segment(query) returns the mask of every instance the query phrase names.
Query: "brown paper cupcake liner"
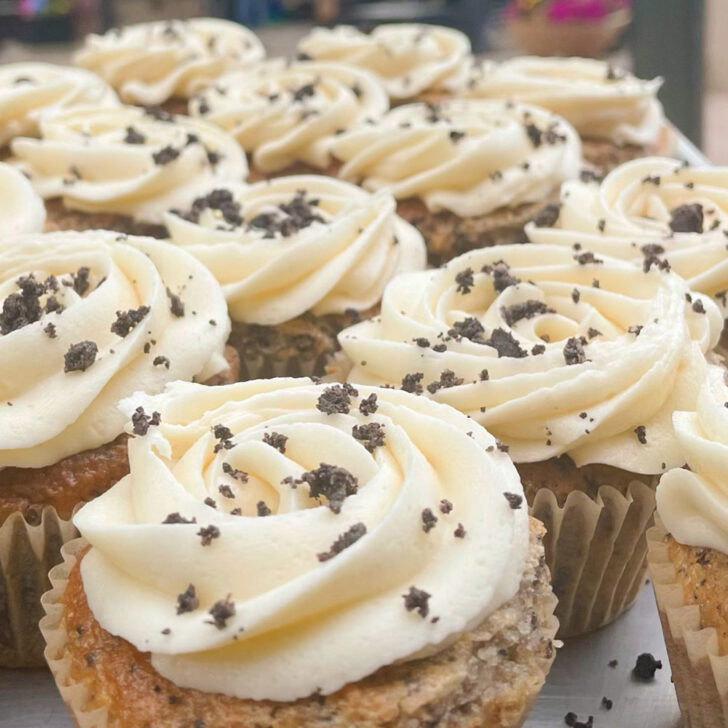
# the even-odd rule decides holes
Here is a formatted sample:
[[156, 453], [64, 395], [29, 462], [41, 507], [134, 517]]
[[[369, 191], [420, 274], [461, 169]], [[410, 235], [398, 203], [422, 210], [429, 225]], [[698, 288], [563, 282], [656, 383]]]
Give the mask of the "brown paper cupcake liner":
[[625, 494], [611, 485], [601, 485], [595, 499], [580, 491], [571, 491], [561, 506], [551, 489], [543, 488], [536, 493], [530, 511], [532, 516], [543, 522], [548, 532], [544, 540], [547, 564], [551, 572], [554, 591], [559, 600], [556, 611], [561, 627], [558, 636], [563, 639], [591, 632], [612, 622], [633, 604], [643, 583], [646, 567], [645, 532], [652, 522], [655, 506], [654, 485], [635, 480], [629, 485]]
[[46, 665], [43, 655], [44, 642], [38, 630], [38, 623], [43, 614], [40, 597], [48, 590], [50, 583], [48, 577], [49, 570], [61, 561], [61, 546], [78, 535], [71, 521], [62, 519], [53, 507], [45, 507], [41, 513], [37, 525], [30, 525], [20, 513], [12, 513], [0, 526], [0, 667], [37, 667]]
[[684, 599], [682, 585], [678, 582], [674, 567], [669, 558], [665, 539], [667, 532], [658, 517], [655, 526], [647, 532], [648, 561], [674, 683], [685, 727], [690, 728], [726, 728], [728, 724], [728, 655], [720, 655], [717, 632], [714, 628], [701, 628], [700, 607], [695, 604], [688, 604]]

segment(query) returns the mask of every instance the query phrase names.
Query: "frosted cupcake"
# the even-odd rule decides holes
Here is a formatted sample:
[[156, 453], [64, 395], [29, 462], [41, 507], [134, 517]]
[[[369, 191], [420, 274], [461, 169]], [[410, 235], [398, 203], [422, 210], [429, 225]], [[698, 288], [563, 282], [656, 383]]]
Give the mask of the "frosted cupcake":
[[247, 173], [245, 154], [235, 140], [217, 127], [199, 120], [146, 111], [130, 105], [112, 109], [79, 107], [42, 119], [39, 139], [17, 138], [12, 143], [13, 160], [29, 178], [37, 192], [47, 201], [48, 229], [75, 229], [104, 228], [121, 232], [146, 233], [160, 237], [164, 235], [163, 216], [169, 208], [189, 206], [194, 199], [220, 181], [242, 181]]
[[164, 105], [170, 111], [185, 113], [188, 99], [227, 71], [250, 66], [265, 57], [265, 51], [259, 39], [248, 29], [234, 22], [213, 18], [196, 18], [189, 20], [165, 20], [112, 29], [102, 35], [91, 34], [86, 38], [83, 48], [75, 55], [75, 62], [97, 74], [117, 90], [123, 101], [149, 107]]
[[338, 26], [331, 29], [317, 27], [298, 43], [299, 58], [343, 62], [372, 72], [379, 78], [393, 103], [402, 103], [414, 100], [424, 94], [441, 88], [465, 71], [471, 48], [470, 43], [466, 35], [455, 29], [431, 25], [398, 23], [378, 26], [368, 34], [350, 26]]
[[372, 190], [388, 187], [398, 200], [398, 213], [418, 228], [426, 240], [430, 261], [437, 265], [467, 250], [500, 243], [521, 242], [525, 239], [523, 228], [548, 201], [556, 197], [562, 182], [578, 176], [581, 164], [579, 137], [570, 125], [549, 112], [532, 107], [500, 102], [465, 100], [435, 105], [422, 103], [395, 108], [374, 124], [360, 126], [337, 137], [332, 147], [332, 154], [343, 163], [338, 175]]
[[[117, 409], [118, 400], [140, 390], [159, 393], [169, 381], [180, 379], [206, 381], [234, 380], [236, 374], [223, 356], [230, 327], [224, 297], [210, 273], [193, 257], [164, 243], [147, 238], [122, 238], [113, 232], [92, 231], [25, 236], [4, 241], [0, 254], [0, 506], [0, 614], [4, 616], [0, 639], [0, 666], [43, 665], [42, 640], [37, 628], [41, 594], [48, 588], [47, 571], [60, 560], [60, 544], [76, 535], [70, 519], [76, 506], [104, 492], [128, 471], [126, 419]], [[153, 421], [140, 415], [135, 418], [137, 434]]]
[[657, 492], [658, 524], [648, 533], [649, 563], [677, 695], [685, 724], [695, 728], [722, 726], [728, 722], [728, 694], [726, 677], [728, 669], [728, 628], [725, 613], [728, 565], [728, 542], [726, 485], [728, 481], [728, 389], [723, 368], [710, 367], [696, 404], [691, 410], [674, 413], [674, 427], [687, 464], [663, 475]]
[[644, 533], [653, 513], [655, 476], [683, 463], [670, 422], [673, 411], [693, 406], [706, 365], [705, 356], [719, 336], [723, 318], [710, 298], [689, 293], [687, 284], [677, 275], [653, 266], [647, 273], [627, 262], [564, 247], [516, 245], [488, 248], [463, 255], [439, 270], [398, 276], [386, 288], [379, 317], [344, 330], [339, 340], [352, 365], [349, 382], [382, 384], [407, 389], [454, 406], [491, 431], [517, 464], [532, 511], [547, 527], [546, 553], [559, 601], [558, 613], [564, 636], [593, 630], [617, 617], [635, 598], [644, 572]]
[[605, 62], [587, 58], [559, 58], [519, 57], [499, 63], [488, 60], [472, 63], [468, 73], [451, 84], [452, 94], [474, 98], [510, 100], [536, 105], [555, 112], [571, 123], [582, 137], [584, 158], [604, 174], [619, 164], [637, 157], [673, 152], [674, 136], [667, 125], [662, 106], [657, 97], [663, 79], [642, 80]]
[[431, 723], [487, 728], [520, 726], [554, 658], [554, 601], [543, 560], [542, 526], [528, 517], [517, 472], [486, 431], [452, 409], [403, 392], [312, 384], [307, 380], [278, 379], [211, 388], [176, 383], [158, 397], [132, 397], [122, 405], [128, 417], [141, 411], [158, 419], [145, 436], [130, 440], [131, 473], [75, 516], [84, 538], [66, 548], [66, 563], [53, 572], [54, 590], [44, 598], [48, 615], [43, 621], [48, 661], [76, 722], [119, 728], [145, 724], [220, 727], [229, 725], [394, 728]]
[[6, 156], [6, 146], [16, 136], [38, 136], [41, 119], [47, 115], [76, 105], [90, 105], [100, 107], [118, 106], [119, 102], [113, 90], [99, 77], [82, 69], [44, 63], [31, 63], [27, 62], [0, 65], [0, 156]]
[[280, 58], [248, 70], [231, 73], [217, 80], [214, 85], [190, 102], [190, 113], [217, 125], [235, 137], [249, 155], [252, 180], [284, 174], [320, 172], [335, 174], [336, 170], [329, 150], [336, 135], [358, 124], [378, 119], [389, 109], [389, 102], [383, 87], [371, 73], [345, 64], [325, 61], [289, 63]]
[[36, 193], [27, 178], [18, 170], [7, 164], [0, 163], [0, 222], [2, 220], [3, 234], [8, 237], [20, 234], [42, 232], [45, 223], [46, 215], [43, 201]]
[[338, 348], [336, 335], [344, 327], [371, 313], [378, 306], [386, 283], [399, 272], [419, 271], [425, 267], [425, 246], [419, 233], [395, 214], [395, 201], [385, 190], [373, 195], [345, 182], [321, 176], [290, 176], [239, 188], [220, 188], [197, 200], [190, 209], [167, 215], [166, 223], [173, 241], [206, 265], [223, 288], [234, 324], [231, 341], [241, 356], [241, 378], [324, 374]]
[[[726, 251], [728, 228], [728, 168], [692, 168], [666, 158], [646, 158], [625, 164], [608, 175], [601, 184], [592, 181], [564, 183], [559, 204], [547, 207], [525, 230], [531, 242], [569, 246], [579, 243], [589, 250], [629, 260], [644, 268], [655, 266], [672, 269], [686, 279], [692, 289], [712, 297], [721, 309], [724, 318], [728, 318], [728, 257]], [[724, 334], [721, 351], [727, 350]]]

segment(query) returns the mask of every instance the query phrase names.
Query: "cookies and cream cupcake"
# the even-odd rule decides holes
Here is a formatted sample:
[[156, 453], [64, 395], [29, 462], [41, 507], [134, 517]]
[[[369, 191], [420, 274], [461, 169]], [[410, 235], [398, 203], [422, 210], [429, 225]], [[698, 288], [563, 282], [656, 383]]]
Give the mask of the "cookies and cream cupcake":
[[299, 58], [320, 61], [338, 61], [362, 68], [373, 73], [379, 78], [393, 103], [411, 101], [424, 94], [441, 88], [466, 70], [471, 48], [467, 35], [454, 29], [435, 25], [398, 23], [378, 26], [367, 34], [354, 27], [344, 25], [331, 28], [315, 28], [298, 43]]
[[46, 215], [43, 199], [37, 194], [28, 180], [22, 173], [11, 165], [0, 163], [0, 219], [4, 236], [13, 236], [28, 233], [37, 233], [42, 231], [45, 223]]
[[644, 569], [644, 533], [653, 513], [655, 476], [683, 463], [671, 422], [673, 411], [693, 407], [706, 365], [705, 355], [716, 343], [723, 323], [719, 309], [708, 297], [693, 293], [679, 276], [655, 266], [646, 272], [630, 263], [578, 249], [554, 246], [515, 245], [487, 248], [462, 255], [441, 269], [399, 276], [386, 287], [379, 317], [344, 330], [338, 339], [353, 365], [348, 378], [351, 383], [384, 384], [420, 393], [456, 407], [493, 433], [517, 464], [533, 514], [545, 522], [549, 535], [545, 547], [560, 603], [558, 613], [565, 636], [594, 629], [616, 617], [635, 598]]
[[4, 155], [4, 148], [16, 136], [38, 136], [40, 120], [48, 114], [77, 105], [90, 105], [100, 107], [118, 106], [119, 102], [113, 90], [101, 78], [83, 69], [38, 62], [22, 62], [0, 65], [0, 154]]
[[336, 174], [329, 148], [335, 136], [355, 125], [380, 118], [389, 108], [388, 98], [381, 84], [370, 72], [346, 64], [328, 61], [305, 61], [290, 63], [282, 59], [274, 59], [247, 70], [234, 72], [216, 80], [215, 84], [190, 101], [190, 113], [217, 125], [235, 137], [249, 155], [252, 180], [283, 174], [321, 172]]
[[397, 216], [393, 197], [385, 190], [372, 194], [332, 177], [293, 175], [245, 186], [219, 188], [195, 201], [190, 209], [166, 215], [166, 223], [173, 243], [185, 249], [208, 267], [224, 290], [233, 324], [231, 342], [240, 354], [242, 378], [323, 374], [338, 348], [336, 336], [341, 329], [377, 309], [386, 283], [396, 274], [425, 268], [425, 245], [418, 231]]
[[40, 125], [40, 138], [16, 138], [12, 144], [13, 160], [28, 177], [36, 190], [48, 203], [48, 229], [73, 229], [103, 228], [124, 232], [142, 232], [164, 236], [163, 219], [167, 209], [189, 205], [198, 196], [220, 181], [242, 181], [247, 173], [246, 155], [233, 138], [215, 126], [199, 120], [148, 111], [132, 106], [121, 106], [113, 109], [78, 107], [44, 118]]
[[[105, 230], [28, 235], [4, 240], [0, 249], [0, 506], [0, 612], [7, 618], [0, 634], [0, 666], [42, 665], [42, 641], [37, 630], [41, 595], [47, 588], [47, 570], [60, 560], [59, 545], [76, 534], [70, 522], [75, 507], [106, 490], [128, 471], [126, 419], [117, 409], [118, 400], [140, 390], [156, 393], [172, 380], [234, 381], [236, 373], [224, 356], [230, 326], [224, 296], [211, 274], [194, 257], [166, 243], [149, 238], [125, 237]], [[137, 429], [142, 431], [149, 421], [137, 416]]]
[[75, 57], [77, 64], [96, 73], [116, 89], [123, 101], [150, 107], [164, 105], [171, 111], [185, 113], [187, 100], [228, 70], [247, 67], [263, 59], [265, 51], [260, 41], [253, 32], [237, 23], [217, 18], [196, 18], [187, 20], [169, 20], [144, 23], [112, 29], [102, 35], [90, 34]]
[[43, 598], [48, 615], [43, 621], [49, 664], [74, 718], [83, 725], [93, 714], [96, 726], [132, 728], [144, 724], [220, 727], [229, 725], [394, 728], [430, 723], [488, 728], [520, 726], [554, 658], [554, 601], [543, 560], [542, 526], [528, 516], [517, 471], [485, 430], [451, 408], [402, 392], [366, 387], [316, 385], [306, 378], [250, 381], [216, 389], [176, 382], [156, 397], [136, 395], [121, 403], [126, 416], [154, 418], [145, 435], [129, 440], [131, 473], [81, 511], [73, 519], [84, 537], [65, 549], [66, 563], [51, 574], [55, 588]]
[[582, 136], [583, 157], [604, 173], [621, 163], [637, 157], [674, 151], [674, 134], [669, 130], [658, 95], [663, 79], [643, 80], [606, 62], [588, 58], [519, 57], [500, 62], [486, 60], [473, 62], [467, 74], [451, 85], [453, 95], [475, 98], [510, 100], [536, 105], [555, 112], [571, 123]]
[[557, 196], [562, 181], [578, 177], [581, 164], [579, 136], [568, 123], [549, 112], [534, 107], [494, 101], [458, 100], [437, 105], [421, 103], [397, 107], [373, 124], [362, 125], [337, 136], [332, 146], [332, 154], [343, 163], [338, 175], [371, 190], [389, 187], [397, 200], [399, 214], [416, 226], [425, 237], [431, 262], [439, 264], [467, 250], [493, 244], [524, 241], [523, 227], [545, 203]]
[[658, 523], [648, 534], [649, 564], [672, 671], [672, 677], [685, 724], [699, 728], [725, 725], [728, 720], [728, 626], [725, 615], [726, 591], [726, 575], [728, 568], [728, 498], [725, 493], [728, 481], [728, 391], [723, 368], [711, 366], [705, 379], [695, 405], [688, 411], [675, 412], [673, 419], [676, 435], [687, 464], [663, 474], [657, 491]]

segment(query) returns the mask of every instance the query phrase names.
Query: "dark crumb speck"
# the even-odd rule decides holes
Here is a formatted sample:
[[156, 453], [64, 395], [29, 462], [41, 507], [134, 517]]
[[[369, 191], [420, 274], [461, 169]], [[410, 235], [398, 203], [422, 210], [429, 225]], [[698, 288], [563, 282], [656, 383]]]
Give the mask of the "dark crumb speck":
[[669, 225], [672, 231], [678, 233], [703, 233], [704, 214], [702, 205], [698, 203], [680, 205], [671, 211], [671, 219]]
[[159, 166], [163, 166], [170, 163], [178, 158], [181, 152], [170, 145], [168, 145], [153, 153], [152, 156], [154, 163]]
[[360, 441], [369, 452], [373, 452], [378, 447], [384, 446], [385, 442], [385, 433], [383, 424], [375, 422], [371, 422], [363, 425], [354, 425], [352, 429], [352, 435], [356, 440]]
[[583, 346], [584, 342], [583, 339], [575, 337], [570, 337], [564, 347], [563, 352], [564, 358], [567, 365], [574, 365], [586, 362], [586, 355]]
[[613, 705], [613, 700], [612, 700], [606, 696], [602, 698], [601, 705], [604, 709], [608, 711], [612, 709]]
[[641, 444], [647, 444], [646, 429], [644, 425], [640, 425], [634, 429], [636, 435], [638, 440]]
[[430, 508], [425, 508], [421, 513], [421, 518], [423, 526], [423, 532], [428, 533], [437, 525], [438, 519]]
[[560, 205], [555, 203], [549, 203], [542, 208], [536, 215], [533, 220], [534, 224], [539, 228], [546, 227], [553, 227], [558, 221], [560, 214]]
[[256, 505], [257, 511], [257, 516], [262, 517], [268, 516], [272, 514], [271, 510], [265, 502], [261, 500]]
[[285, 454], [286, 448], [286, 444], [289, 438], [286, 436], [276, 432], [266, 432], [263, 436], [263, 442], [269, 445], [280, 452]]
[[217, 601], [211, 608], [208, 613], [213, 617], [213, 621], [208, 623], [215, 625], [219, 629], [223, 629], [226, 627], [227, 621], [235, 615], [235, 607], [230, 598], [230, 594], [225, 599]]
[[443, 499], [440, 501], [439, 508], [442, 514], [447, 514], [451, 513], [453, 509], [453, 505], [448, 499]]
[[350, 472], [344, 468], [322, 462], [318, 468], [305, 472], [296, 483], [308, 483], [310, 491], [310, 497], [315, 498], [325, 497], [328, 501], [328, 506], [332, 512], [339, 514], [346, 498], [355, 494], [358, 490], [358, 482], [356, 477]]
[[461, 539], [465, 538], [467, 532], [466, 531], [462, 523], [458, 523], [458, 525], [454, 532], [454, 536]]
[[337, 413], [344, 414], [348, 414], [351, 407], [351, 397], [359, 394], [354, 388], [347, 384], [341, 385], [338, 384], [327, 387], [319, 397], [316, 405], [317, 409], [325, 414], [329, 415]]
[[171, 525], [184, 524], [196, 524], [196, 518], [187, 519], [182, 516], [177, 512], [175, 512], [167, 515], [162, 523]]
[[178, 318], [183, 317], [185, 313], [185, 309], [184, 304], [179, 296], [175, 294], [167, 287], [167, 294], [170, 301], [170, 310], [173, 315]]
[[455, 279], [457, 286], [456, 291], [464, 295], [470, 293], [474, 284], [474, 273], [472, 268], [469, 267], [456, 274]]
[[201, 527], [197, 534], [200, 537], [202, 546], [207, 546], [211, 544], [213, 540], [220, 537], [220, 532], [219, 528], [213, 525], [210, 525], [205, 527]]
[[328, 551], [317, 554], [317, 558], [321, 563], [329, 560], [355, 543], [367, 533], [367, 529], [364, 523], [359, 522], [353, 525], [336, 539]]
[[492, 330], [490, 338], [483, 343], [496, 349], [499, 358], [507, 357], [508, 358], [522, 358], [527, 356], [528, 352], [521, 347], [519, 343], [511, 333], [499, 327]]
[[153, 362], [153, 366], [163, 366], [167, 369], [171, 368], [170, 367], [170, 360], [165, 356], [159, 355], [154, 358]]
[[150, 310], [150, 306], [142, 306], [136, 309], [130, 309], [126, 311], [116, 311], [116, 320], [112, 323], [110, 328], [111, 332], [121, 337], [126, 337], [148, 314]]
[[364, 416], [368, 416], [373, 414], [377, 411], [378, 407], [377, 401], [377, 397], [376, 393], [372, 393], [367, 397], [361, 400], [359, 406], [359, 410]]
[[523, 499], [522, 495], [506, 492], [503, 494], [509, 505], [514, 511], [522, 507]]
[[161, 414], [155, 410], [150, 417], [145, 412], [142, 406], [136, 408], [135, 412], [131, 415], [131, 421], [133, 429], [133, 433], [138, 436], [145, 436], [151, 426], [159, 426], [161, 422]]
[[98, 348], [95, 342], [86, 340], [70, 346], [64, 357], [64, 372], [68, 373], [76, 371], [85, 371], [95, 363], [98, 352]]
[[177, 614], [179, 615], [185, 613], [191, 612], [197, 609], [199, 605], [199, 599], [197, 598], [195, 586], [191, 584], [189, 584], [186, 590], [178, 595], [177, 600]]
[[428, 592], [418, 589], [412, 586], [407, 594], [403, 595], [404, 604], [407, 611], [416, 611], [424, 620], [429, 614], [429, 600], [431, 596]]
[[404, 391], [415, 394], [420, 394], [424, 391], [421, 383], [424, 376], [424, 374], [420, 372], [413, 373], [407, 374], [403, 377], [400, 388]]
[[637, 657], [635, 665], [632, 671], [633, 676], [638, 680], [643, 681], [648, 681], [653, 679], [657, 670], [662, 669], [662, 662], [654, 658], [652, 654], [648, 653], [642, 653]]

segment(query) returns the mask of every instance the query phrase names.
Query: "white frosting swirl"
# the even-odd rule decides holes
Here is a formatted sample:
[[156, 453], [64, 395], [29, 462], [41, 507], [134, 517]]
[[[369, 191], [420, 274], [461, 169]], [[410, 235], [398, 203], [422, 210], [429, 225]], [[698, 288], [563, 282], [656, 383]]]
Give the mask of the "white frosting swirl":
[[160, 224], [167, 209], [186, 206], [218, 181], [242, 181], [248, 172], [245, 154], [234, 139], [212, 124], [182, 116], [155, 116], [137, 107], [124, 106], [113, 109], [79, 107], [46, 118], [41, 121], [41, 139], [18, 138], [11, 145], [19, 167], [28, 174], [36, 190], [44, 198], [62, 197], [65, 207], [91, 213], [115, 213], [132, 217], [140, 222]]
[[[209, 272], [189, 254], [161, 241], [139, 237], [122, 237], [106, 230], [29, 235], [5, 240], [0, 251], [0, 466], [43, 467], [70, 455], [110, 442], [123, 431], [125, 419], [117, 409], [118, 400], [138, 390], [157, 392], [174, 379], [209, 378], [224, 367], [223, 350], [230, 328], [223, 295]], [[80, 342], [92, 342], [98, 350], [85, 370], [70, 368], [66, 355]], [[37, 286], [55, 275], [57, 285], [41, 286], [40, 306], [34, 305], [32, 293], [21, 296], [18, 280], [33, 274]], [[112, 329], [118, 312], [139, 311], [139, 321], [129, 329]], [[172, 314], [168, 290], [182, 299], [184, 316]], [[52, 297], [57, 305], [47, 303]]]
[[386, 93], [376, 78], [369, 72], [341, 63], [325, 62], [301, 62], [290, 64], [281, 58], [244, 71], [235, 72], [224, 76], [190, 103], [190, 113], [206, 119], [231, 133], [252, 157], [255, 167], [265, 172], [278, 171], [299, 161], [323, 170], [331, 163], [330, 147], [335, 135], [367, 119], [378, 119], [389, 109], [389, 102]]
[[568, 123], [546, 111], [533, 107], [492, 101], [460, 100], [437, 105], [415, 104], [394, 108], [376, 124], [361, 126], [337, 137], [332, 148], [333, 155], [344, 162], [339, 174], [344, 179], [359, 181], [368, 189], [390, 188], [397, 199], [420, 197], [431, 211], [448, 210], [463, 218], [487, 214], [497, 209], [542, 200], [557, 190], [562, 182], [578, 175], [581, 164], [581, 148], [578, 135]]
[[657, 490], [657, 504], [660, 517], [668, 530], [678, 542], [691, 546], [716, 549], [728, 555], [728, 388], [725, 381], [725, 368], [717, 366], [710, 366], [692, 411], [674, 412], [673, 422], [682, 453], [690, 469], [677, 468], [663, 475]]
[[[562, 186], [559, 218], [553, 227], [539, 227], [533, 223], [527, 224], [526, 231], [531, 242], [571, 246], [578, 241], [587, 249], [645, 265], [646, 258], [656, 255], [662, 260], [667, 260], [674, 270], [687, 280], [693, 289], [715, 297], [726, 318], [728, 314], [725, 292], [728, 288], [728, 259], [726, 252], [728, 229], [728, 167], [692, 168], [666, 158], [643, 158], [626, 163], [611, 172], [602, 183], [571, 181]], [[696, 208], [679, 209], [697, 204]]]
[[0, 65], [0, 147], [5, 145], [16, 136], [36, 136], [39, 132], [39, 122], [44, 116], [62, 109], [78, 105], [118, 106], [119, 102], [113, 90], [99, 77], [82, 69], [44, 63], [24, 63]]
[[0, 218], [4, 236], [10, 236], [26, 233], [41, 232], [44, 226], [46, 215], [43, 200], [37, 195], [29, 181], [21, 172], [10, 165], [0, 163]]
[[[450, 408], [401, 392], [363, 388], [353, 394], [349, 413], [326, 414], [316, 407], [326, 388], [302, 379], [273, 379], [213, 388], [175, 383], [157, 397], [134, 396], [122, 404], [128, 415], [138, 406], [161, 413], [161, 425], [129, 443], [131, 474], [79, 512], [73, 521], [92, 546], [81, 564], [85, 592], [94, 615], [103, 627], [151, 654], [154, 668], [177, 685], [244, 698], [289, 701], [319, 692], [327, 695], [391, 663], [437, 649], [476, 625], [516, 593], [523, 570], [528, 538], [527, 508], [511, 508], [504, 492], [522, 498], [521, 485], [513, 464], [484, 429]], [[356, 486], [342, 502], [311, 497], [308, 482], [295, 482], [324, 463], [345, 469], [341, 479]], [[421, 613], [407, 607], [403, 597], [413, 587], [431, 595]], [[193, 585], [198, 605], [177, 615], [177, 597]], [[377, 429], [377, 447], [352, 436], [358, 427]], [[209, 609], [227, 598], [232, 608], [216, 626]], [[339, 551], [331, 546], [353, 527], [360, 538]], [[358, 403], [375, 395], [376, 413], [362, 415]], [[171, 512], [197, 521], [193, 524], [163, 524]], [[211, 525], [218, 530], [205, 547], [198, 532]], [[213, 435], [217, 425], [229, 428], [227, 446]], [[461, 522], [465, 533], [454, 534]], [[204, 503], [212, 497], [216, 509]]]
[[189, 98], [226, 71], [251, 65], [265, 57], [264, 48], [255, 34], [245, 27], [233, 22], [214, 18], [197, 18], [188, 20], [159, 21], [128, 26], [120, 29], [113, 29], [102, 35], [91, 34], [86, 38], [84, 46], [76, 55], [75, 62], [99, 75], [117, 90], [124, 101], [149, 106], [158, 105], [173, 97]]
[[711, 300], [694, 293], [689, 303], [687, 286], [679, 276], [653, 268], [648, 274], [629, 263], [600, 256], [596, 264], [588, 253], [552, 246], [510, 245], [481, 249], [454, 259], [443, 269], [399, 276], [385, 289], [380, 318], [349, 327], [340, 334], [339, 341], [354, 365], [349, 378], [353, 382], [401, 385], [406, 374], [423, 373], [419, 383], [425, 392], [471, 416], [508, 445], [515, 461], [541, 461], [567, 452], [578, 465], [595, 462], [613, 465], [637, 473], [657, 473], [681, 462], [670, 421], [673, 410], [693, 406], [705, 364], [704, 353], [715, 346], [723, 326], [719, 310]]
[[378, 26], [369, 34], [364, 33], [352, 26], [337, 26], [332, 29], [316, 28], [298, 43], [298, 51], [315, 60], [341, 61], [370, 71], [379, 77], [391, 99], [396, 100], [411, 99], [424, 92], [442, 87], [446, 81], [464, 70], [471, 48], [470, 43], [466, 35], [455, 29], [431, 25], [398, 23]]
[[563, 58], [519, 57], [500, 62], [489, 60], [473, 62], [462, 83], [459, 78], [452, 90], [469, 97], [491, 99], [508, 99], [546, 108], [562, 116], [587, 138], [609, 139], [617, 144], [655, 145], [659, 140], [665, 124], [663, 109], [657, 97], [663, 79], [642, 80], [603, 61], [583, 58]]
[[217, 190], [193, 207], [193, 214], [185, 218], [171, 214], [165, 219], [172, 241], [192, 254], [208, 267], [222, 286], [233, 320], [275, 326], [310, 311], [318, 315], [342, 313], [348, 309], [363, 311], [379, 303], [386, 283], [397, 273], [424, 269], [426, 261], [425, 243], [417, 230], [396, 215], [394, 199], [385, 191], [371, 194], [345, 182], [322, 176], [288, 176], [244, 187]]

